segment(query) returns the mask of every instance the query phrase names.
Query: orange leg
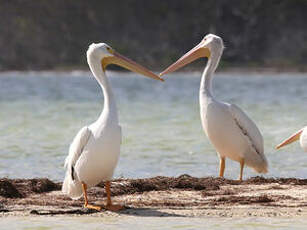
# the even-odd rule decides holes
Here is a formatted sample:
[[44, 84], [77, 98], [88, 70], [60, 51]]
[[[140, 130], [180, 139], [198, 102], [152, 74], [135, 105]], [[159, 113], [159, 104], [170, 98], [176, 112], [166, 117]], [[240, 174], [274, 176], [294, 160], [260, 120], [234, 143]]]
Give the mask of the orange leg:
[[220, 157], [220, 168], [219, 177], [224, 177], [225, 163], [225, 157]]
[[107, 195], [107, 202], [106, 209], [112, 211], [118, 211], [124, 209], [124, 206], [118, 205], [113, 205], [111, 199], [110, 183], [110, 181], [108, 181], [105, 183], [105, 187]]
[[240, 174], [239, 181], [242, 181], [243, 173], [244, 164], [244, 160], [243, 158], [240, 162]]
[[90, 205], [88, 204], [87, 191], [87, 186], [86, 184], [82, 182], [82, 186], [84, 198], [84, 207], [89, 209], [93, 209], [99, 211], [101, 211], [101, 207], [99, 206]]

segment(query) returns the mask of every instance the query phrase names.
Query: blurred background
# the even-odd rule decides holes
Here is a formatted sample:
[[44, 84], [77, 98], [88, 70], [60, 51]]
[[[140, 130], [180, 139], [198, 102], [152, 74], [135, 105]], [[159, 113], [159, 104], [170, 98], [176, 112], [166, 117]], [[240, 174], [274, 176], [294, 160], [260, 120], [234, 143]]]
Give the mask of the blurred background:
[[[161, 70], [195, 45], [208, 33], [213, 33], [221, 36], [224, 40], [227, 51], [223, 55], [221, 67], [249, 67], [258, 68], [270, 67], [280, 70], [293, 69], [300, 71], [306, 70], [307, 54], [307, 1], [303, 0], [209, 0], [160, 0], [150, 1], [128, 0], [123, 1], [117, 0], [92, 0], [88, 1], [78, 0], [39, 0], [1, 0], [0, 7], [0, 70], [4, 70], [79, 69], [87, 68], [85, 52], [89, 44], [93, 42], [106, 42], [118, 51], [155, 70]], [[195, 63], [194, 67], [200, 66]]]
[[[307, 45], [307, 0], [195, 0], [191, 1], [171, 0], [138, 1], [134, 0], [88, 0], [0, 0], [0, 97], [0, 176], [15, 177], [46, 177], [59, 181], [64, 177], [63, 163], [68, 151], [69, 145], [80, 128], [95, 121], [103, 108], [103, 98], [101, 90], [89, 71], [85, 54], [89, 44], [93, 42], [105, 42], [124, 55], [158, 72], [162, 70], [201, 41], [205, 34], [213, 33], [222, 37], [226, 47], [219, 66], [214, 83], [214, 93], [217, 99], [238, 105], [256, 122], [264, 137], [265, 153], [270, 163], [269, 177], [307, 177], [307, 158], [297, 142], [278, 151], [273, 147], [294, 132], [306, 125]], [[207, 62], [205, 58], [187, 66], [187, 71], [167, 75], [165, 83], [151, 80], [129, 72], [107, 71], [116, 99], [123, 136], [120, 160], [114, 177], [150, 177], [158, 175], [175, 176], [186, 173], [195, 176], [217, 176], [219, 161], [215, 150], [205, 135], [201, 127], [199, 112], [198, 92], [201, 72]], [[225, 174], [227, 178], [237, 178], [239, 171], [238, 163], [228, 160]], [[245, 178], [258, 175], [248, 167], [245, 171]]]

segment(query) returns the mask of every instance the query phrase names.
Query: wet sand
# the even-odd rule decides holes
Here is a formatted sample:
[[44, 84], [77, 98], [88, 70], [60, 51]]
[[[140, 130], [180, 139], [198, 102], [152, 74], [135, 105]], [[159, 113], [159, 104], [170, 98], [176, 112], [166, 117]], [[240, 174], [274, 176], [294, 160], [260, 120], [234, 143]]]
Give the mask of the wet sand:
[[[61, 193], [61, 183], [55, 183], [46, 178], [28, 179], [10, 179], [4, 178], [0, 179], [0, 216], [35, 216], [39, 215], [50, 216], [60, 215], [71, 216], [83, 215], [96, 216], [119, 216], [123, 215], [146, 216], [201, 217], [207, 216], [218, 217], [307, 217], [307, 179], [285, 178], [270, 178], [254, 177], [241, 182], [234, 180], [208, 177], [204, 178], [197, 178], [186, 175], [175, 177], [158, 177], [143, 179], [117, 179], [112, 182], [112, 193], [114, 203], [119, 203], [125, 205], [126, 209], [116, 213], [103, 210], [99, 212], [83, 208], [83, 198], [74, 201]], [[104, 206], [105, 198], [104, 183], [89, 189], [89, 203]]]

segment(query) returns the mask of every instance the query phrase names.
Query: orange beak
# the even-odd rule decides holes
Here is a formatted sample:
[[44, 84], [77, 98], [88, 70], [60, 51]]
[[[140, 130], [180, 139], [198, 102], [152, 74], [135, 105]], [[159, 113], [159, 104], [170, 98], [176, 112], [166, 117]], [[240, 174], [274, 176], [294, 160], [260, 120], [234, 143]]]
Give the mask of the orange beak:
[[160, 76], [173, 72], [198, 59], [202, 57], [210, 57], [210, 50], [206, 47], [204, 47], [203, 42], [203, 41], [200, 43], [191, 50], [185, 54], [179, 59], [174, 63], [167, 68], [162, 72], [161, 71]]
[[103, 70], [105, 70], [108, 65], [111, 64], [115, 64], [125, 68], [129, 70], [143, 75], [157, 80], [164, 81], [164, 79], [162, 79], [158, 76], [146, 68], [135, 62], [124, 56], [113, 50], [111, 52], [113, 56], [106, 57], [101, 60], [101, 62]]
[[298, 140], [300, 137], [300, 136], [304, 129], [302, 129], [298, 131], [289, 137], [289, 138], [285, 140], [274, 148], [278, 149], [293, 142]]

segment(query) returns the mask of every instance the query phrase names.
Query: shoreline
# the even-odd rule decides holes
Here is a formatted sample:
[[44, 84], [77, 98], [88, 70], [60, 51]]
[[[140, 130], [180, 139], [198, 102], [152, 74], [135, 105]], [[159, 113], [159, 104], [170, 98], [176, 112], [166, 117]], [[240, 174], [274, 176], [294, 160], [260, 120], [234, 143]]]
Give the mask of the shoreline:
[[[279, 74], [286, 73], [307, 74], [307, 67], [297, 66], [299, 67], [243, 67], [235, 66], [233, 67], [225, 67], [217, 69], [216, 73], [253, 73], [258, 74], [256, 73]], [[4, 74], [19, 73], [48, 73], [52, 72], [61, 73], [69, 73], [78, 72], [91, 73], [87, 67], [83, 68], [84, 67], [77, 67], [73, 68], [65, 68], [43, 69], [35, 69], [13, 70], [0, 70], [0, 75]], [[204, 68], [202, 67], [187, 67], [181, 70], [176, 73], [202, 72]], [[110, 69], [106, 71], [109, 72], [129, 73], [129, 71], [122, 69]], [[163, 69], [152, 69], [153, 72], [159, 73]]]
[[[140, 179], [116, 179], [112, 181], [111, 189], [114, 203], [119, 203], [124, 205], [126, 209], [117, 213], [103, 210], [99, 212], [83, 208], [83, 198], [74, 201], [61, 193], [61, 183], [55, 183], [46, 178], [26, 179], [14, 179], [0, 178], [0, 217], [17, 216], [78, 216], [82, 215], [93, 216], [120, 216], [127, 215], [161, 217], [167, 216], [172, 217], [286, 217], [290, 218], [297, 217], [307, 217], [307, 179], [287, 178], [272, 178], [254, 177], [241, 182], [234, 180], [213, 177], [197, 178], [186, 175], [176, 177], [159, 177]], [[104, 183], [101, 183], [89, 190], [89, 203], [103, 206], [105, 201]]]

